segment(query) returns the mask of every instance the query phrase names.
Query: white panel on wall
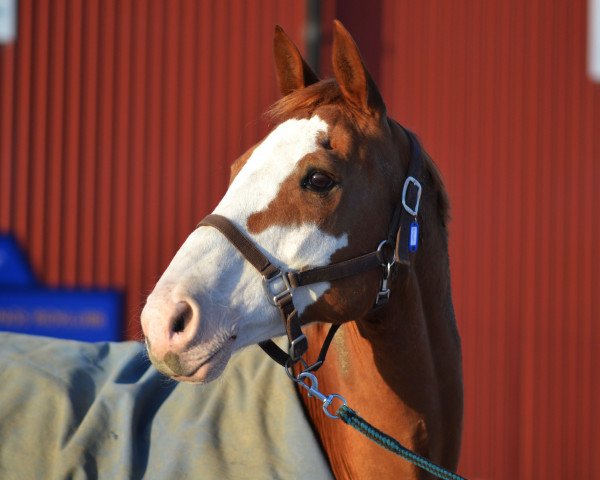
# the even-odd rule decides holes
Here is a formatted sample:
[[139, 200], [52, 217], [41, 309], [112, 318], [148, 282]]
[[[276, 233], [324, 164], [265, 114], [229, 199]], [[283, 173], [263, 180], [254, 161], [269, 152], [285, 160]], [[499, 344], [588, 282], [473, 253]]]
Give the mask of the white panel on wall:
[[600, 82], [600, 0], [589, 0], [588, 17], [588, 72], [591, 78], [596, 82]]
[[16, 38], [17, 26], [17, 0], [0, 0], [0, 44], [13, 42]]

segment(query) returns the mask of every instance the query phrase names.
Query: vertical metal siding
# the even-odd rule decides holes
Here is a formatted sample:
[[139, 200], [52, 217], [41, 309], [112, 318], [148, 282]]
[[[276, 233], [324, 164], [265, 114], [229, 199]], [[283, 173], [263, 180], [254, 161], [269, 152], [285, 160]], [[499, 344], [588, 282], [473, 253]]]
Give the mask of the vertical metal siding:
[[193, 1], [73, 0], [20, 0], [17, 43], [0, 47], [0, 230], [13, 232], [29, 253], [37, 275], [50, 285], [113, 286], [127, 289], [126, 337], [139, 336], [138, 315], [143, 299], [198, 220], [212, 209], [225, 190], [231, 162], [267, 131], [259, 115], [278, 97], [272, 61], [272, 36], [275, 23], [283, 24], [294, 38], [301, 39], [305, 10], [304, 2]]
[[379, 35], [380, 51], [365, 50], [366, 63], [372, 65], [392, 115], [417, 132], [443, 172], [452, 201], [451, 252], [454, 300], [463, 340], [466, 405], [461, 470], [468, 478], [519, 479], [600, 478], [600, 463], [592, 454], [600, 449], [599, 389], [596, 379], [600, 361], [599, 296], [600, 190], [594, 187], [600, 180], [600, 86], [586, 78], [586, 2], [553, 1], [457, 2], [399, 2], [388, 0], [379, 3], [381, 25], [365, 24], [362, 10], [351, 3], [339, 2], [332, 13], [367, 33]]

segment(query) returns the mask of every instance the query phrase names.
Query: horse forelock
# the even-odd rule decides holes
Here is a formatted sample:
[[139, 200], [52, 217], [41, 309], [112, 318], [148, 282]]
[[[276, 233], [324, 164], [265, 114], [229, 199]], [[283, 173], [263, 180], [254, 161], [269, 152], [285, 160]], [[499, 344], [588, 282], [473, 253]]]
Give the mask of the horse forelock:
[[265, 114], [270, 123], [275, 124], [279, 123], [291, 118], [306, 118], [312, 116], [318, 107], [329, 105], [334, 105], [338, 107], [349, 116], [352, 116], [353, 108], [346, 103], [338, 83], [335, 79], [326, 79], [302, 89], [297, 90], [283, 97], [272, 105]]

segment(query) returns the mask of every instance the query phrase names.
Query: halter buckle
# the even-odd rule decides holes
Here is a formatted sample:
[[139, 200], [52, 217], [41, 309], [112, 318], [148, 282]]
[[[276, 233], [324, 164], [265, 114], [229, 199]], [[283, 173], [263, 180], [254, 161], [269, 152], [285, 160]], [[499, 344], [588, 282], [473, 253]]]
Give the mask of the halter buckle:
[[376, 299], [374, 308], [376, 308], [380, 307], [384, 305], [389, 301], [390, 296], [390, 292], [389, 288], [384, 290], [380, 290], [377, 294], [377, 298]]
[[384, 268], [384, 272], [377, 295], [375, 303], [374, 308], [378, 308], [383, 306], [389, 301], [390, 295], [390, 290], [388, 287], [388, 280], [390, 276], [392, 267], [394, 263], [388, 263]]
[[288, 354], [294, 363], [301, 359], [302, 355], [305, 353], [308, 348], [308, 342], [306, 336], [303, 334], [295, 338], [291, 341], [289, 345]]
[[287, 277], [286, 272], [278, 271], [280, 272], [268, 278], [263, 277], [263, 285], [269, 301], [273, 306], [278, 306], [279, 300], [289, 295], [290, 298], [292, 298], [293, 287], [291, 286]]
[[[412, 176], [408, 176], [404, 183], [402, 194], [402, 204], [405, 210], [412, 216], [416, 217], [418, 213], [422, 191], [422, 187], [419, 181]], [[414, 185], [417, 189], [417, 195], [414, 207], [409, 207], [407, 203], [407, 197], [408, 189], [410, 184]]]

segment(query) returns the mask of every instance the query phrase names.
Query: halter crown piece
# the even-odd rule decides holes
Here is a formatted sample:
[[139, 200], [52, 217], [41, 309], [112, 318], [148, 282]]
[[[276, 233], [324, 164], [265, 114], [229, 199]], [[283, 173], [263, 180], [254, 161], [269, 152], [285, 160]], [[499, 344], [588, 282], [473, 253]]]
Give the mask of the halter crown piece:
[[325, 281], [330, 282], [365, 272], [377, 268], [383, 268], [382, 278], [373, 309], [381, 308], [389, 300], [390, 292], [388, 282], [393, 267], [397, 263], [410, 266], [410, 253], [416, 251], [418, 243], [418, 214], [422, 190], [422, 156], [420, 146], [413, 133], [402, 127], [409, 140], [410, 146], [410, 160], [407, 176], [404, 183], [401, 201], [397, 205], [391, 219], [387, 238], [383, 240], [375, 251], [343, 261], [299, 272], [283, 270], [275, 265], [258, 249], [254, 243], [227, 218], [216, 214], [209, 214], [197, 226], [209, 226], [218, 229], [230, 242], [263, 277], [263, 284], [270, 302], [279, 309], [289, 342], [288, 352], [284, 351], [270, 339], [259, 343], [260, 347], [276, 362], [288, 368], [299, 361], [303, 363], [305, 372], [317, 370], [323, 363], [330, 344], [340, 325], [332, 325], [322, 346], [316, 362], [309, 366], [302, 358], [308, 347], [308, 341], [301, 328], [298, 313], [293, 302], [293, 292], [295, 288]]

